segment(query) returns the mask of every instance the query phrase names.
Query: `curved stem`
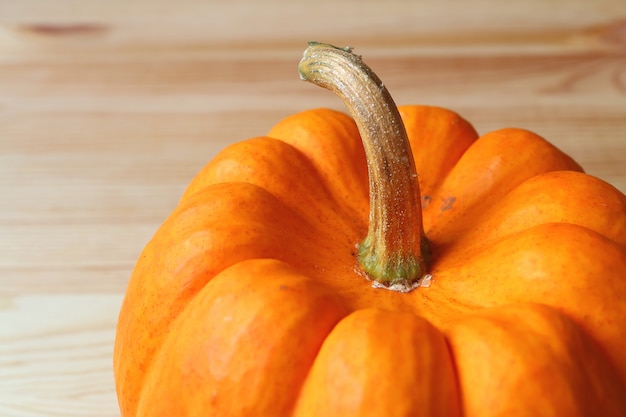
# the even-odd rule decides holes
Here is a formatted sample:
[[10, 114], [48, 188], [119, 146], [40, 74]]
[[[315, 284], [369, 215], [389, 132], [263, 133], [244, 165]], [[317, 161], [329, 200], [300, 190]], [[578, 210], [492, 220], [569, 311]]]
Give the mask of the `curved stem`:
[[427, 271], [429, 256], [428, 244], [423, 231], [419, 186], [413, 157], [405, 129], [395, 103], [382, 82], [370, 68], [349, 48], [338, 48], [328, 44], [310, 43], [299, 65], [300, 78], [332, 91], [342, 99], [355, 120], [363, 141], [368, 167], [370, 191], [370, 213], [368, 234], [359, 246], [358, 257], [362, 269], [381, 286], [398, 291], [407, 292], [416, 287]]

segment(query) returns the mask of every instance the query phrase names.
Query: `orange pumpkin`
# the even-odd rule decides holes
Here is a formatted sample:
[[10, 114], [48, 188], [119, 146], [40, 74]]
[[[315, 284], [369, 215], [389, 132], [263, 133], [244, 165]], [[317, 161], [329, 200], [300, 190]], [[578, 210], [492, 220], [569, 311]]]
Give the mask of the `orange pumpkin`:
[[193, 180], [179, 204], [145, 248], [133, 272], [119, 318], [114, 355], [115, 378], [122, 416], [326, 416], [626, 416], [626, 197], [609, 184], [585, 174], [574, 161], [539, 136], [521, 129], [504, 129], [479, 137], [469, 123], [449, 110], [423, 106], [396, 107], [379, 79], [350, 50], [312, 43], [299, 66], [303, 78], [334, 91], [344, 99], [354, 118], [332, 110], [313, 110], [291, 116], [274, 127], [269, 135], [237, 143], [220, 152]]

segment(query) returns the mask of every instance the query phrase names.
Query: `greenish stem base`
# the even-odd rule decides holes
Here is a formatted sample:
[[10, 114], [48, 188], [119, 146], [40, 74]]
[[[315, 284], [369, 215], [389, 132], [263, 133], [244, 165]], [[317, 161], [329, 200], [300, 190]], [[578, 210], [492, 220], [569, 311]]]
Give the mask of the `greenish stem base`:
[[358, 247], [357, 256], [359, 264], [363, 270], [371, 279], [377, 283], [376, 287], [381, 288], [385, 288], [401, 292], [408, 292], [416, 288], [427, 273], [427, 265], [430, 265], [431, 257], [430, 245], [425, 237], [421, 239], [421, 256], [397, 256], [394, 258], [385, 257], [376, 251], [376, 245], [372, 245], [372, 239], [368, 236]]

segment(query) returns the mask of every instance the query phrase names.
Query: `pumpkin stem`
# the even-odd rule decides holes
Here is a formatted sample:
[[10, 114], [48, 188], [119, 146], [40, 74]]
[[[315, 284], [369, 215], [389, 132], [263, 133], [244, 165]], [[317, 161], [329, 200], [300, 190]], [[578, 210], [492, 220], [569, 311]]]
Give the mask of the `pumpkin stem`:
[[357, 125], [363, 142], [368, 166], [370, 193], [370, 209], [368, 234], [358, 247], [358, 260], [361, 267], [375, 282], [375, 286], [405, 292], [417, 287], [426, 274], [429, 260], [429, 246], [424, 234], [418, 180], [410, 145], [400, 114], [391, 96], [377, 75], [349, 48], [340, 48], [326, 44], [312, 42], [305, 51], [299, 66], [300, 78], [330, 90], [339, 96], [348, 108]]

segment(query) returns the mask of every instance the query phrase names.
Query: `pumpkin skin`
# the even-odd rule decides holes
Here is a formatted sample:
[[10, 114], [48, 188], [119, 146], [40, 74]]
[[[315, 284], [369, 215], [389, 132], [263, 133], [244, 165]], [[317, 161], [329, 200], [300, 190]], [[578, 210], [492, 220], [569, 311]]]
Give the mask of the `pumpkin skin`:
[[583, 173], [578, 164], [537, 135], [517, 128], [501, 130], [479, 137], [469, 123], [449, 110], [423, 106], [399, 107], [414, 153], [422, 190], [424, 228], [433, 248], [432, 285], [406, 294], [376, 289], [357, 270], [355, 247], [367, 231], [369, 205], [367, 167], [355, 121], [343, 113], [320, 109], [289, 116], [266, 136], [236, 143], [218, 154], [191, 183], [176, 208], [144, 249], [131, 277], [118, 321], [114, 358], [115, 377], [122, 416], [397, 416], [626, 415], [626, 332], [622, 324], [626, 319], [626, 197], [607, 183]]
[[539, 136], [521, 129], [504, 129], [479, 137], [473, 127], [458, 115], [442, 108], [415, 106], [396, 107], [381, 80], [349, 49], [311, 42], [299, 66], [301, 77], [338, 93], [357, 120], [332, 110], [314, 110], [291, 116], [274, 127], [268, 135], [231, 145], [210, 162], [191, 183], [179, 204], [145, 248], [132, 274], [118, 321], [114, 358], [116, 386], [123, 416], [528, 416], [626, 416], [626, 333], [622, 326], [626, 313], [621, 297], [626, 291], [626, 197], [610, 185], [584, 174], [578, 164]]

